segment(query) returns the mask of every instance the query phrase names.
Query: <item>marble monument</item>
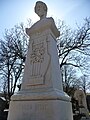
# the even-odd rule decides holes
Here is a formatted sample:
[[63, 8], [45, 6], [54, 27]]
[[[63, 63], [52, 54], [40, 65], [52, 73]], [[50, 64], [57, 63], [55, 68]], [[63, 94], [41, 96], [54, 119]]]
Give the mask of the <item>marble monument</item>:
[[85, 118], [89, 118], [89, 111], [87, 107], [86, 97], [84, 91], [83, 90], [79, 88], [79, 89], [76, 90], [74, 94], [74, 97], [78, 102], [80, 114], [83, 114], [87, 117]]
[[73, 120], [72, 109], [70, 98], [67, 94], [63, 92], [62, 81], [61, 74], [59, 66], [59, 62], [58, 55], [57, 51], [56, 38], [60, 36], [60, 32], [58, 30], [52, 17], [48, 18], [46, 17], [47, 13], [47, 8], [46, 4], [40, 1], [37, 1], [35, 7], [35, 12], [40, 18], [40, 20], [36, 22], [36, 23], [29, 28], [26, 28], [26, 32], [27, 34], [30, 38], [27, 55], [25, 63], [25, 66], [23, 79], [21, 89], [18, 93], [13, 95], [11, 99], [8, 117], [8, 120]]

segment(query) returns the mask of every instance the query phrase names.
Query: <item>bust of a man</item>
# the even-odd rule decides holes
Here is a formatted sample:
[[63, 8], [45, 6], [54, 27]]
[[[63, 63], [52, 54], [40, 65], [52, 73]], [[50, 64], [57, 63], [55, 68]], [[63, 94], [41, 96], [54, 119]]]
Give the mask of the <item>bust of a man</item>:
[[40, 18], [41, 19], [46, 18], [47, 12], [47, 6], [44, 2], [40, 1], [37, 1], [35, 7], [35, 12]]
[[48, 28], [51, 28], [53, 32], [56, 37], [59, 37], [60, 33], [59, 31], [58, 31], [53, 18], [51, 17], [46, 18], [48, 17], [46, 17], [47, 13], [47, 6], [44, 2], [40, 1], [37, 1], [35, 5], [35, 9], [34, 7], [35, 12], [40, 18], [40, 20], [38, 21], [29, 28], [26, 28], [26, 31], [27, 35], [31, 36], [31, 34], [42, 31]]

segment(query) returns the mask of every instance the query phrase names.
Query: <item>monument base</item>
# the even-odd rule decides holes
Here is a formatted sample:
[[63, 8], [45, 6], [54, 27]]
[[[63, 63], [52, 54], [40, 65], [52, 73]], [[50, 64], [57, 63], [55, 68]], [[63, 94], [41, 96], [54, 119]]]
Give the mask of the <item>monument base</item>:
[[[32, 97], [28, 96], [29, 97], [25, 99], [25, 95], [21, 97], [20, 95], [14, 95], [12, 98], [12, 100], [10, 104], [10, 109], [9, 109], [10, 111], [8, 116], [8, 120], [73, 120], [72, 113], [72, 107], [70, 101], [69, 102], [67, 95], [64, 99], [64, 97], [60, 97], [60, 98], [56, 95], [57, 97], [54, 96], [54, 94], [50, 96], [49, 92], [48, 95], [49, 95], [48, 97], [43, 93], [42, 99], [39, 98], [41, 97], [36, 97], [40, 99], [32, 98], [34, 99], [29, 99]], [[16, 101], [15, 99], [16, 97]]]
[[10, 113], [8, 117], [8, 120], [73, 120], [72, 116], [71, 112], [72, 114], [71, 106], [70, 102], [63, 101], [59, 100], [45, 100], [41, 101], [12, 101], [10, 105]]

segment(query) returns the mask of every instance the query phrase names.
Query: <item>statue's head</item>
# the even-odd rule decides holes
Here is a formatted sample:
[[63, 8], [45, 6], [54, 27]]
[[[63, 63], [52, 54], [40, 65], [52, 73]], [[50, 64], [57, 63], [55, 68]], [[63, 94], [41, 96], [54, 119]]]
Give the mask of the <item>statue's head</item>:
[[41, 19], [45, 18], [47, 14], [47, 7], [45, 3], [41, 1], [37, 1], [35, 7], [35, 12], [40, 18]]

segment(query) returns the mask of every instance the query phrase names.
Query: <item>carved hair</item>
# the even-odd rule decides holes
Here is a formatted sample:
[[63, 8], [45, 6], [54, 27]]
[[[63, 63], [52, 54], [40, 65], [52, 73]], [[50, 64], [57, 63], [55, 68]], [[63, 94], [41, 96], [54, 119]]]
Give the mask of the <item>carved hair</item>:
[[43, 5], [43, 8], [45, 11], [47, 15], [47, 6], [44, 2], [40, 1], [37, 1], [34, 9], [35, 11], [36, 14], [37, 12], [36, 10], [37, 6], [38, 2], [39, 3]]

